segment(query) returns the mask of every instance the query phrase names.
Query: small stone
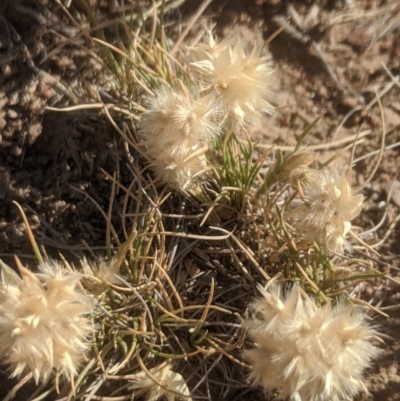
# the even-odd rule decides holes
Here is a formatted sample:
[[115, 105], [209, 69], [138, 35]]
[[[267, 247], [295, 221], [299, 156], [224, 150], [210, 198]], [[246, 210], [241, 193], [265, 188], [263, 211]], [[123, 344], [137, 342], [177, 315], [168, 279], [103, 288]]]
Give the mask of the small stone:
[[3, 116], [0, 116], [0, 130], [3, 130], [5, 127], [7, 123], [7, 122]]
[[18, 103], [19, 99], [19, 95], [17, 91], [14, 91], [10, 93], [8, 97], [8, 104], [12, 106], [16, 105]]
[[40, 134], [42, 130], [42, 126], [40, 122], [36, 122], [36, 123], [31, 124], [28, 130], [29, 135], [28, 142], [31, 144], [35, 141]]
[[325, 86], [321, 86], [319, 90], [319, 94], [321, 98], [326, 99], [328, 98], [328, 91], [326, 87]]
[[33, 215], [32, 214], [31, 219], [32, 222], [37, 224], [40, 223], [40, 220], [38, 216], [37, 215]]
[[16, 145], [14, 145], [11, 150], [10, 152], [14, 157], [18, 157], [22, 154], [22, 150], [20, 146]]
[[13, 72], [12, 68], [10, 64], [5, 64], [7, 65], [3, 66], [3, 77], [5, 78], [9, 78], [13, 73]]
[[8, 109], [6, 113], [7, 117], [11, 119], [15, 119], [18, 118], [18, 114], [15, 110], [11, 109]]
[[343, 99], [340, 104], [344, 107], [350, 109], [352, 109], [358, 106], [359, 104], [359, 103], [356, 98], [352, 97], [347, 97]]
[[32, 97], [32, 96], [33, 95], [26, 91], [24, 91], [20, 93], [19, 98], [19, 106], [25, 107], [28, 104]]
[[[8, 121], [8, 124], [13, 131], [18, 131], [18, 132], [22, 130], [23, 124], [22, 120], [19, 118], [17, 119]], [[25, 135], [25, 133], [22, 134]]]
[[372, 27], [368, 26], [369, 27], [365, 26], [358, 29], [349, 34], [347, 38], [346, 37], [346, 42], [352, 46], [352, 47], [360, 49], [364, 49], [368, 47], [371, 43], [372, 42], [373, 32]]
[[400, 299], [400, 293], [397, 293], [393, 295], [394, 300], [399, 301]]
[[37, 112], [45, 110], [44, 109], [44, 103], [42, 99], [38, 97], [34, 97], [31, 102], [30, 105], [31, 112], [32, 111]]

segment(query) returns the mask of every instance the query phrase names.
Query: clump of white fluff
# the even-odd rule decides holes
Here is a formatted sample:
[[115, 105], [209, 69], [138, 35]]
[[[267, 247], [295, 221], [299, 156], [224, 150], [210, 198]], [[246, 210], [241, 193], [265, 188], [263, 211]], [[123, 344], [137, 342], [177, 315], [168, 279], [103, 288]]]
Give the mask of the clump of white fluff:
[[197, 46], [189, 48], [189, 54], [192, 61], [190, 65], [202, 80], [205, 85], [205, 90], [209, 90], [217, 95], [221, 99], [225, 109], [225, 113], [231, 115], [239, 125], [257, 123], [263, 112], [271, 112], [274, 108], [270, 102], [272, 97], [271, 82], [271, 75], [273, 71], [271, 67], [270, 56], [266, 54], [262, 55], [260, 48], [255, 47], [252, 52], [247, 53], [240, 38], [218, 41], [214, 38], [212, 30], [206, 29], [204, 34], [205, 40]]
[[149, 370], [148, 373], [143, 371], [136, 374], [134, 380], [132, 387], [134, 391], [135, 396], [140, 396], [144, 394], [146, 401], [156, 401], [160, 399], [165, 399], [168, 401], [173, 401], [181, 399], [188, 401], [192, 401], [190, 391], [184, 378], [180, 374], [173, 371], [169, 362], [165, 362]]
[[342, 304], [332, 307], [328, 304], [319, 307], [312, 299], [302, 295], [298, 286], [293, 286], [286, 296], [282, 295], [281, 287], [272, 283], [266, 290], [260, 286], [261, 296], [251, 306], [256, 316], [246, 323], [250, 336], [255, 343], [255, 347], [244, 352], [253, 367], [250, 378], [255, 385], [261, 385], [268, 394], [279, 389], [279, 398], [297, 401], [335, 401], [350, 400], [362, 390], [366, 391], [363, 379], [363, 372], [380, 351], [372, 342], [377, 333], [367, 322], [366, 315], [361, 309]]
[[149, 103], [149, 110], [143, 114], [139, 127], [139, 133], [143, 141], [142, 145], [154, 168], [159, 179], [163, 182], [183, 186], [189, 182], [195, 175], [200, 173], [205, 167], [205, 153], [208, 143], [218, 136], [219, 132], [217, 122], [219, 107], [214, 97], [206, 96], [200, 97], [188, 91], [178, 91], [167, 86], [163, 86]]
[[89, 340], [94, 331], [89, 315], [93, 310], [94, 306], [92, 299], [77, 286], [81, 276], [76, 273], [71, 273], [54, 262], [41, 264], [39, 273], [35, 274], [20, 265], [20, 276], [5, 264], [1, 262], [0, 299], [0, 357], [10, 368], [12, 378], [31, 371], [36, 382], [46, 382], [50, 377], [52, 373], [61, 374], [69, 378], [76, 375], [79, 367], [85, 358], [85, 354], [89, 349]]
[[319, 243], [329, 250], [341, 252], [347, 247], [346, 236], [351, 228], [351, 221], [361, 213], [364, 198], [362, 194], [355, 194], [348, 181], [345, 173], [340, 173], [336, 170], [326, 168], [322, 170], [313, 170], [309, 169], [305, 175], [306, 179], [302, 183], [302, 205], [291, 212], [295, 219], [295, 226], [302, 233], [303, 237], [306, 241]]

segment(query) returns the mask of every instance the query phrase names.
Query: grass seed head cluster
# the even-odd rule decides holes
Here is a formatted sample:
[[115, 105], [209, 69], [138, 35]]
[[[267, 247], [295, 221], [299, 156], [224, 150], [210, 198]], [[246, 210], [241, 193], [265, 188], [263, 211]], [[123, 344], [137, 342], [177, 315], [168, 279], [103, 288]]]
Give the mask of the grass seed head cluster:
[[149, 110], [142, 117], [139, 129], [146, 151], [147, 156], [151, 159], [151, 163], [155, 170], [158, 178], [164, 183], [169, 183], [184, 187], [199, 172], [205, 167], [205, 159], [204, 155], [208, 143], [219, 135], [219, 128], [216, 123], [218, 116], [218, 104], [215, 98], [211, 96], [200, 97], [193, 94], [193, 90], [179, 91], [167, 86], [163, 86], [156, 92], [155, 97], [149, 101]]
[[93, 299], [77, 287], [82, 275], [75, 273], [70, 273], [54, 262], [41, 264], [39, 273], [35, 274], [20, 265], [21, 277], [5, 264], [1, 264], [0, 301], [0, 354], [10, 369], [12, 377], [31, 372], [36, 382], [47, 382], [53, 373], [61, 374], [70, 379], [76, 375], [89, 349], [89, 341], [94, 332], [90, 317], [94, 307]]
[[262, 296], [255, 300], [251, 306], [255, 314], [254, 318], [246, 323], [250, 335], [256, 343], [255, 348], [244, 352], [254, 367], [249, 377], [255, 384], [261, 385], [269, 394], [278, 389], [280, 398], [296, 401], [337, 401], [345, 399], [350, 400], [365, 388], [363, 380], [363, 373], [380, 351], [372, 342], [377, 333], [370, 325], [364, 311], [340, 303], [333, 307], [329, 304], [320, 307], [311, 299], [302, 293], [297, 284], [285, 295], [280, 286], [273, 283], [266, 289], [259, 287]]
[[269, 57], [261, 54], [261, 50], [256, 47], [249, 53], [245, 51], [241, 38], [227, 39], [218, 42], [213, 36], [212, 31], [206, 30], [206, 43], [189, 49], [190, 56], [194, 61], [189, 64], [204, 85], [204, 90], [216, 93], [219, 97], [222, 103], [226, 117], [231, 116], [239, 125], [255, 123], [260, 120], [262, 113], [270, 112], [274, 109], [270, 102], [272, 97], [272, 70]]
[[349, 246], [346, 240], [346, 236], [350, 230], [351, 226], [351, 221], [359, 215], [362, 209], [364, 196], [361, 194], [355, 194], [346, 176], [345, 172], [340, 173], [336, 170], [328, 168], [317, 170], [308, 169], [303, 178], [301, 185], [303, 190], [302, 199], [302, 205], [293, 211], [296, 221], [296, 228], [302, 233], [304, 240], [310, 243], [318, 242], [328, 250], [341, 253]]

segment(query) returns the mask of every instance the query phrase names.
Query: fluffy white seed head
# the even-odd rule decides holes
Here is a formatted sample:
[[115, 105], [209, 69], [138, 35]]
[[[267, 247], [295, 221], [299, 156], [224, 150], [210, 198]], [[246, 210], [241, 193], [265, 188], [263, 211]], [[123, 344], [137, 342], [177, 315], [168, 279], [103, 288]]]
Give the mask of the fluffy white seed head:
[[0, 300], [0, 357], [10, 368], [12, 378], [31, 371], [36, 382], [48, 380], [53, 372], [71, 377], [77, 374], [78, 367], [84, 360], [86, 352], [89, 348], [88, 341], [93, 332], [93, 328], [87, 316], [93, 309], [93, 302], [91, 298], [78, 289], [77, 285], [81, 275], [68, 272], [55, 263], [51, 262], [40, 265], [40, 272], [36, 274], [21, 266], [20, 271], [21, 277], [5, 264], [1, 263]]
[[272, 96], [271, 85], [271, 75], [272, 71], [268, 56], [261, 56], [259, 48], [255, 48], [250, 54], [246, 54], [241, 40], [231, 41], [223, 41], [219, 43], [212, 37], [212, 33], [206, 31], [206, 46], [189, 49], [193, 58], [198, 60], [189, 64], [202, 79], [207, 87], [216, 92], [223, 102], [226, 112], [232, 116], [240, 124], [255, 123], [260, 119], [262, 112], [270, 112], [274, 109], [270, 102]]
[[83, 258], [80, 263], [81, 263], [82, 271], [85, 276], [84, 284], [86, 289], [93, 294], [98, 294], [104, 291], [104, 286], [108, 284], [120, 284], [120, 281], [117, 276], [119, 275], [120, 266], [115, 263], [115, 260], [108, 261], [101, 258], [95, 262], [93, 261], [89, 261], [85, 258]]
[[280, 400], [288, 398], [292, 401], [335, 401], [350, 400], [361, 390], [366, 390], [363, 380], [363, 372], [380, 351], [371, 341], [376, 337], [376, 332], [367, 322], [365, 313], [360, 309], [340, 304], [332, 308], [329, 304], [319, 307], [309, 297], [303, 298], [298, 287], [294, 286], [286, 296], [282, 295], [280, 289], [273, 285], [266, 290], [261, 288], [262, 296], [251, 305], [256, 317], [246, 323], [250, 336], [255, 341], [255, 348], [244, 352], [253, 367], [249, 377], [255, 385], [261, 385], [267, 393], [271, 393], [278, 388]]
[[359, 194], [355, 195], [348, 181], [345, 173], [340, 174], [337, 170], [323, 169], [316, 172], [310, 176], [310, 180], [304, 184], [304, 199], [310, 210], [310, 215], [308, 219], [311, 220], [313, 225], [317, 227], [321, 227], [325, 225], [326, 221], [336, 218], [343, 221], [351, 221], [361, 212], [363, 199], [363, 195]]
[[199, 150], [205, 147], [208, 143], [218, 136], [220, 130], [216, 123], [219, 117], [219, 105], [215, 97], [209, 96], [198, 97], [186, 92], [180, 92], [165, 86], [158, 91], [154, 99], [150, 101], [149, 110], [142, 115], [142, 119], [139, 125], [139, 131], [145, 151], [150, 159], [159, 179], [163, 182], [181, 185], [189, 180], [204, 167], [205, 159], [201, 157]]
[[193, 147], [185, 149], [185, 152], [171, 155], [168, 151], [160, 153], [159, 158], [155, 160], [152, 164], [153, 165], [157, 176], [161, 182], [172, 184], [182, 188], [186, 187], [192, 180], [195, 176], [200, 174], [206, 170], [206, 159], [204, 155], [205, 148], [203, 150], [197, 146], [193, 146]]
[[134, 390], [135, 396], [139, 396], [145, 393], [145, 401], [156, 401], [164, 397], [168, 401], [173, 401], [181, 399], [191, 401], [190, 392], [186, 382], [181, 375], [171, 370], [171, 366], [170, 363], [165, 362], [150, 370], [148, 375], [145, 371], [136, 374], [132, 388]]
[[285, 176], [291, 185], [296, 188], [298, 187], [298, 183], [304, 180], [307, 176], [308, 171], [313, 170], [309, 166], [315, 159], [315, 155], [309, 150], [304, 149], [292, 153], [292, 154], [287, 157], [286, 164], [284, 170]]
[[362, 209], [363, 201], [363, 195], [354, 193], [348, 181], [345, 173], [340, 173], [336, 170], [327, 169], [319, 170], [308, 170], [306, 175], [307, 179], [303, 181], [302, 190], [303, 190], [302, 205], [293, 211], [296, 220], [295, 225], [307, 241], [320, 243], [329, 250], [340, 252], [348, 246], [345, 238], [351, 227], [351, 221], [358, 216]]

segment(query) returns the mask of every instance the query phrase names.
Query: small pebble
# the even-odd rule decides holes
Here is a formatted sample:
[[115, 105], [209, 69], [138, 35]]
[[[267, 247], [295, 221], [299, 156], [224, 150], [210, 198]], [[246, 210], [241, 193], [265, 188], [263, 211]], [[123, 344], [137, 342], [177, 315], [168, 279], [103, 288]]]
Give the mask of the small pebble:
[[5, 117], [0, 116], [0, 130], [3, 130], [7, 123], [7, 121], [3, 118]]
[[359, 104], [359, 103], [356, 98], [352, 97], [347, 97], [341, 100], [340, 105], [349, 109], [352, 109], [358, 106]]
[[15, 119], [18, 118], [19, 115], [18, 114], [15, 110], [10, 109], [9, 108], [6, 112], [7, 117], [11, 119]]
[[346, 37], [346, 42], [355, 48], [362, 49], [366, 48], [371, 44], [373, 35], [373, 31], [372, 27], [368, 26], [367, 26], [357, 29], [349, 34], [347, 38]]
[[20, 146], [16, 145], [14, 145], [11, 150], [10, 152], [14, 157], [18, 157], [22, 154], [22, 150]]
[[8, 104], [12, 106], [16, 105], [18, 103], [19, 97], [18, 91], [14, 91], [10, 93], [8, 97]]

